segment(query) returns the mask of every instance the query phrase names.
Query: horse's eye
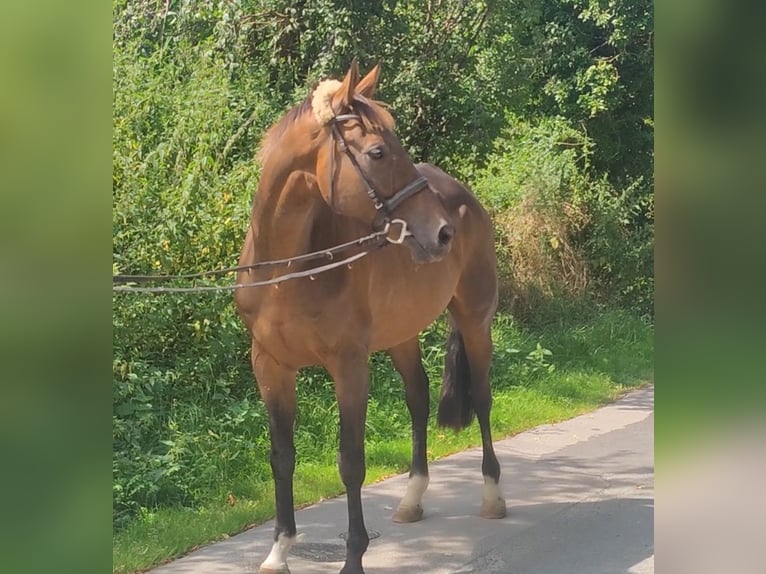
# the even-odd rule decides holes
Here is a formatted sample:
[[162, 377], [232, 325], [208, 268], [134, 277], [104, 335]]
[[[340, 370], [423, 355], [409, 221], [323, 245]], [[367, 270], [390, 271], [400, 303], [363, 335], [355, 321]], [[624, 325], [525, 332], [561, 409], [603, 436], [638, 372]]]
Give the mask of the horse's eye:
[[383, 157], [384, 153], [382, 148], [378, 146], [377, 146], [370, 149], [366, 152], [368, 156], [372, 158], [373, 159], [380, 159]]

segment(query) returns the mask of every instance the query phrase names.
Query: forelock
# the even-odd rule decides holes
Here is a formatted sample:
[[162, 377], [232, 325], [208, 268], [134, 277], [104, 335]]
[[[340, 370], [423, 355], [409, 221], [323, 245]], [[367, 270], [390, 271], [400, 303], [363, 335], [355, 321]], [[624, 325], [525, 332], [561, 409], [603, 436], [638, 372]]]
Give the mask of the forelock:
[[314, 115], [320, 125], [325, 126], [336, 116], [332, 106], [332, 100], [334, 95], [340, 88], [342, 84], [340, 81], [333, 79], [328, 79], [319, 83], [315, 89], [312, 96], [311, 105]]

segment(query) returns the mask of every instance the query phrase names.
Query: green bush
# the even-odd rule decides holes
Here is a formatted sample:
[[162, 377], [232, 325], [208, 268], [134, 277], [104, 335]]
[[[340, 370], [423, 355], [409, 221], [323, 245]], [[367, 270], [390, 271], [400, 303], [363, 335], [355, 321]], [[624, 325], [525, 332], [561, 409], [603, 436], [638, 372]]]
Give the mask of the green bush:
[[578, 299], [589, 298], [606, 303], [618, 304], [651, 318], [653, 301], [653, 188], [640, 176], [621, 189], [616, 188], [606, 176], [599, 176], [591, 162], [595, 143], [563, 118], [547, 118], [531, 122], [512, 116], [508, 120], [509, 126], [496, 141], [486, 166], [478, 171], [474, 187], [478, 196], [491, 211], [496, 230], [500, 272], [503, 279], [505, 301], [512, 310], [523, 316], [538, 312], [540, 306], [563, 297]]
[[[262, 131], [275, 118], [255, 76], [233, 76], [211, 38], [202, 38], [196, 46], [180, 46], [168, 51], [146, 51], [144, 38], [127, 38], [114, 54], [114, 154], [113, 235], [115, 272], [134, 273], [157, 272], [172, 273], [229, 266], [239, 250], [249, 218], [250, 202], [260, 170], [252, 158]], [[145, 507], [172, 504], [194, 504], [216, 492], [225, 481], [263, 465], [264, 451], [253, 447], [266, 444], [265, 413], [254, 390], [248, 356], [249, 340], [234, 312], [230, 294], [196, 297], [122, 295], [114, 298], [114, 503], [116, 524]]]

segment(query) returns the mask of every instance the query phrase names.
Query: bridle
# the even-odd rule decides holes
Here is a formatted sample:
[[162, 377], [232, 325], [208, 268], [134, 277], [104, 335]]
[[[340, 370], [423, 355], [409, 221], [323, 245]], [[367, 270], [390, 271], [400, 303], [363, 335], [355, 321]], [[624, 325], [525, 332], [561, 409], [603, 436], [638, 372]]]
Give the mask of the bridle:
[[[393, 212], [402, 202], [429, 186], [425, 177], [418, 177], [389, 198], [382, 197], [370, 182], [350, 149], [337, 126], [339, 122], [355, 119], [362, 120], [358, 114], [343, 114], [334, 117], [330, 124], [331, 132], [331, 145], [329, 203], [333, 206], [335, 141], [343, 153], [347, 156], [366, 188], [366, 192], [372, 201], [377, 213], [373, 223], [373, 233], [355, 240], [329, 248], [285, 259], [258, 262], [250, 264], [204, 272], [175, 275], [113, 275], [113, 283], [138, 283], [209, 277], [237, 272], [276, 267], [289, 267], [295, 263], [303, 263], [320, 259], [330, 260], [330, 263], [262, 280], [223, 286], [161, 287], [112, 286], [113, 292], [154, 293], [195, 293], [225, 291], [271, 285], [277, 287], [282, 282], [298, 278], [307, 277], [313, 280], [317, 274], [354, 263], [371, 252], [388, 244], [402, 244], [411, 233], [405, 220], [391, 217]], [[335, 260], [336, 255], [352, 250], [356, 251], [362, 248], [367, 249], [340, 260]], [[395, 223], [401, 226], [398, 235], [392, 236], [390, 232]]]
[[365, 186], [367, 194], [372, 201], [377, 213], [373, 223], [373, 230], [389, 229], [393, 223], [401, 225], [401, 230], [398, 237], [388, 239], [392, 243], [402, 243], [410, 233], [405, 220], [397, 218], [392, 218], [393, 211], [403, 202], [428, 186], [428, 180], [424, 177], [418, 177], [389, 198], [385, 198], [380, 195], [366, 176], [356, 158], [349, 148], [338, 127], [339, 123], [350, 120], [362, 120], [358, 114], [342, 114], [334, 117], [330, 122], [331, 135], [330, 139], [332, 148], [330, 158], [330, 176], [329, 195], [328, 199], [331, 206], [334, 206], [334, 162], [336, 141], [338, 147], [347, 157]]

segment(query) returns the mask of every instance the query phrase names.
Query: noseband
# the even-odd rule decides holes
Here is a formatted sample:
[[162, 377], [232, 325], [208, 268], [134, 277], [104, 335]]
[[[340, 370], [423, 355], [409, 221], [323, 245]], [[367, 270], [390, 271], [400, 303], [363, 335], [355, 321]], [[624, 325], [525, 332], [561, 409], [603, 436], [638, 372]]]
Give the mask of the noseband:
[[391, 241], [400, 244], [409, 233], [406, 222], [401, 219], [391, 219], [392, 212], [403, 202], [428, 186], [427, 179], [421, 176], [415, 179], [389, 198], [382, 197], [367, 178], [357, 160], [349, 148], [339, 129], [337, 124], [341, 122], [354, 119], [361, 120], [360, 116], [356, 114], [343, 114], [334, 117], [330, 124], [331, 132], [331, 144], [333, 148], [330, 158], [330, 177], [329, 200], [330, 205], [334, 205], [334, 158], [335, 154], [334, 145], [336, 141], [340, 150], [347, 156], [366, 188], [366, 192], [372, 201], [377, 213], [373, 223], [373, 228], [377, 230], [389, 226], [393, 223], [398, 223], [403, 226], [399, 238]]

